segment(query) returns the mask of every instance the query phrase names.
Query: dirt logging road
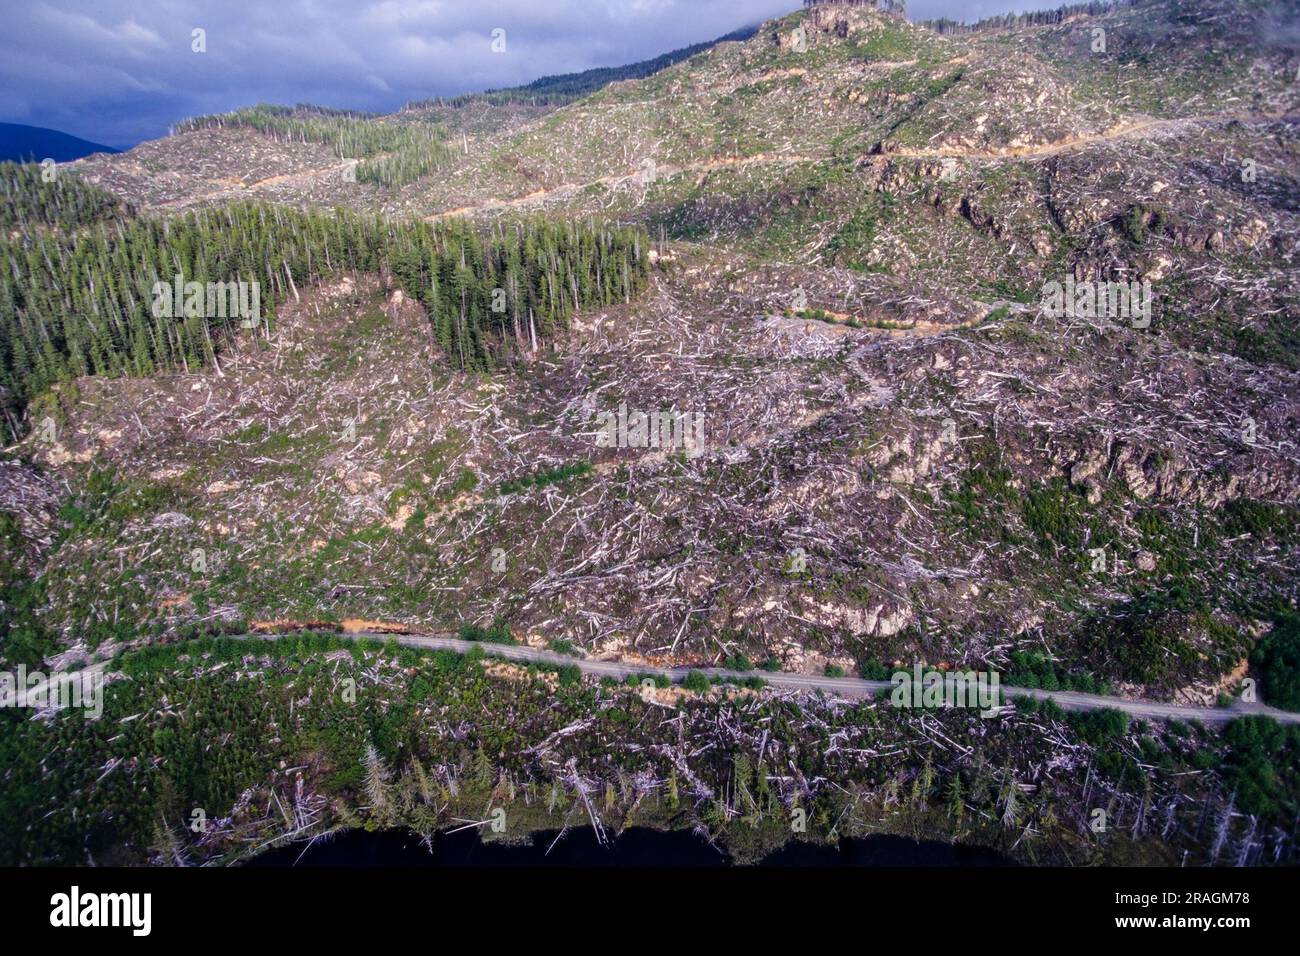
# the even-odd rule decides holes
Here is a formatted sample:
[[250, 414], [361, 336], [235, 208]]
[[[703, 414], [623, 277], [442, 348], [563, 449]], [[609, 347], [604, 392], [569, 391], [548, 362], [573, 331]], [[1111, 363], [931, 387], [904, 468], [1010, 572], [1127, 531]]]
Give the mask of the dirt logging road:
[[[336, 636], [352, 640], [394, 641], [402, 646], [427, 650], [442, 650], [465, 654], [477, 649], [493, 657], [526, 663], [574, 667], [587, 676], [625, 681], [628, 677], [663, 678], [679, 684], [693, 671], [724, 680], [761, 679], [769, 688], [807, 694], [821, 693], [846, 700], [865, 700], [894, 689], [894, 682], [761, 670], [739, 671], [722, 668], [659, 667], [633, 662], [584, 659], [533, 647], [466, 640], [439, 634], [424, 635], [358, 631], [354, 632], [332, 632]], [[1206, 725], [1221, 725], [1243, 716], [1266, 716], [1284, 724], [1300, 723], [1300, 714], [1238, 701], [1227, 707], [1197, 707], [1140, 700], [1106, 695], [999, 686], [1003, 704], [983, 714], [991, 718], [1008, 709], [1007, 702], [1021, 696], [1052, 701], [1066, 711], [1093, 711], [1113, 709], [1139, 719], [1196, 721]], [[19, 689], [11, 698], [0, 699], [0, 706], [28, 707], [28, 700], [49, 683], [43, 680], [37, 687]], [[103, 661], [59, 678], [65, 682], [112, 671], [112, 662]], [[294, 633], [255, 633], [235, 637], [247, 641], [290, 639]]]
[[[623, 680], [633, 676], [664, 677], [678, 683], [695, 669], [712, 678], [736, 679], [760, 678], [771, 688], [807, 693], [823, 692], [828, 695], [853, 700], [863, 700], [893, 688], [893, 682], [756, 670], [740, 671], [716, 668], [662, 668], [632, 662], [591, 660], [526, 646], [469, 641], [449, 636], [378, 633], [346, 633], [338, 636], [355, 640], [395, 641], [406, 647], [467, 653], [477, 647], [490, 655], [508, 660], [559, 666], [575, 666], [585, 675]], [[1283, 724], [1300, 723], [1300, 715], [1259, 704], [1236, 703], [1227, 707], [1196, 707], [1069, 691], [1053, 691], [1005, 686], [999, 688], [1005, 701], [1020, 696], [1052, 701], [1067, 711], [1118, 710], [1132, 717], [1146, 719], [1197, 721], [1207, 725], [1220, 725], [1242, 716], [1268, 716]], [[283, 635], [255, 634], [240, 638], [250, 640], [277, 640]]]

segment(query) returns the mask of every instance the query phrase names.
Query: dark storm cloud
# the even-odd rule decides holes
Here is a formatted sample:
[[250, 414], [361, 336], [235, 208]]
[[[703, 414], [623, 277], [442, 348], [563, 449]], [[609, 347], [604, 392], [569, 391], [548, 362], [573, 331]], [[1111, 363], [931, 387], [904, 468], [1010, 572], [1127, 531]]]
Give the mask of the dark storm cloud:
[[[126, 145], [161, 135], [178, 118], [261, 102], [308, 102], [356, 109], [391, 110], [407, 100], [520, 84], [545, 75], [634, 62], [796, 9], [799, 0], [382, 0], [375, 2], [316, 0], [189, 2], [182, 0], [39, 0], [32, 4], [7, 4], [0, 36], [0, 120], [53, 127], [108, 145]], [[913, 0], [911, 17], [949, 16], [966, 19], [1025, 5], [1009, 0]], [[193, 29], [205, 29], [207, 53], [191, 52]], [[492, 31], [505, 29], [506, 52], [492, 52]]]

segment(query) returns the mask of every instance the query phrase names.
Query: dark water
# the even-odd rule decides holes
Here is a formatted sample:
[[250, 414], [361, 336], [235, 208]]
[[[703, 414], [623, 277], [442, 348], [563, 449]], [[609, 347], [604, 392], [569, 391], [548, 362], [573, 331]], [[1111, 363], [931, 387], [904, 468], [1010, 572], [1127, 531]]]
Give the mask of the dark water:
[[[547, 853], [557, 832], [537, 833], [532, 845], [514, 846], [482, 843], [474, 831], [436, 836], [431, 854], [413, 832], [399, 830], [370, 833], [363, 830], [345, 831], [327, 840], [289, 845], [266, 853], [248, 862], [247, 866], [300, 866], [419, 867], [456, 866], [486, 867], [537, 866], [719, 867], [731, 864], [727, 856], [690, 832], [633, 828], [624, 832], [610, 847], [601, 846], [590, 829], [572, 829]], [[790, 844], [767, 857], [760, 866], [873, 867], [949, 867], [1015, 865], [993, 850], [891, 836], [875, 836], [842, 840], [837, 847], [809, 844]]]

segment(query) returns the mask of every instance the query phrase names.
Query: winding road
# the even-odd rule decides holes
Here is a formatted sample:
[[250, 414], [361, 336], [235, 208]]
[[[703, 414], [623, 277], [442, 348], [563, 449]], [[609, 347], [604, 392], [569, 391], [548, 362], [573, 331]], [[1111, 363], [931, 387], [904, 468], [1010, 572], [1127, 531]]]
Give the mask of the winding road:
[[[1197, 126], [1241, 122], [1295, 121], [1297, 117], [1287, 111], [1278, 113], [1232, 111], [1167, 118], [1141, 116], [1130, 118], [1104, 130], [1034, 145], [980, 149], [956, 147], [920, 148], [891, 148], [865, 154], [862, 159], [877, 161], [900, 159], [961, 159], [970, 161], [1031, 160], [1046, 159], [1105, 143], [1182, 132]], [[594, 186], [612, 188], [642, 182], [642, 172], [613, 173], [582, 183], [567, 182], [506, 199], [494, 198], [475, 204], [446, 209], [424, 216], [427, 222], [543, 205], [554, 200], [567, 200]], [[682, 165], [661, 164], [655, 168], [655, 179], [665, 179], [684, 174], [695, 174], [729, 168], [802, 165], [836, 159], [835, 154], [797, 155], [769, 152], [746, 157], [719, 157]]]
[[[700, 670], [708, 676], [738, 679], [759, 677], [770, 687], [806, 693], [823, 692], [829, 695], [852, 700], [866, 699], [894, 686], [891, 682], [756, 670], [744, 672], [713, 668], [663, 668], [629, 662], [584, 659], [526, 646], [474, 642], [447, 636], [360, 632], [338, 635], [350, 639], [393, 640], [408, 647], [465, 653], [476, 647], [491, 655], [509, 660], [556, 665], [574, 665], [586, 675], [623, 680], [632, 675], [665, 676], [677, 683], [692, 670]], [[1281, 710], [1260, 704], [1246, 704], [1239, 701], [1228, 707], [1196, 707], [1069, 691], [1051, 691], [1005, 686], [1000, 688], [1004, 699], [1022, 696], [1054, 701], [1063, 709], [1072, 711], [1119, 710], [1135, 718], [1168, 720], [1197, 721], [1207, 725], [1220, 725], [1242, 716], [1268, 716], [1283, 724], [1300, 723], [1300, 714]], [[285, 635], [257, 634], [242, 638], [274, 640]]]
[[[761, 678], [769, 688], [812, 694], [819, 692], [847, 700], [863, 700], [892, 689], [893, 682], [762, 670], [738, 671], [721, 668], [666, 668], [632, 662], [585, 659], [528, 646], [469, 641], [446, 635], [360, 631], [330, 633], [351, 640], [395, 641], [402, 646], [428, 650], [445, 650], [463, 654], [477, 648], [498, 659], [578, 668], [583, 674], [598, 678], [607, 677], [622, 681], [631, 676], [659, 676], [678, 683], [695, 669], [712, 678], [734, 679]], [[1140, 719], [1196, 721], [1206, 725], [1221, 725], [1242, 716], [1268, 716], [1282, 724], [1300, 724], [1300, 714], [1258, 704], [1249, 704], [1238, 701], [1227, 707], [1197, 707], [1070, 691], [1053, 691], [1001, 685], [1000, 690], [1004, 701], [1023, 696], [1053, 701], [1066, 711], [1090, 711], [1114, 709]], [[29, 696], [48, 681], [36, 687], [20, 690], [11, 698], [0, 699], [0, 706], [27, 707]], [[294, 633], [258, 633], [235, 636], [241, 641], [274, 640], [291, 637]], [[64, 678], [85, 676], [110, 670], [111, 662], [99, 662]]]

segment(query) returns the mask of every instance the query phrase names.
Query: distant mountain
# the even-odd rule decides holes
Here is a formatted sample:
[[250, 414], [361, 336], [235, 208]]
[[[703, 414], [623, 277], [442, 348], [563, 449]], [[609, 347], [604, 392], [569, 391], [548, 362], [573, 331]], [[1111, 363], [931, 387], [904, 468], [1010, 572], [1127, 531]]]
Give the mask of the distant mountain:
[[499, 105], [518, 103], [558, 106], [573, 102], [614, 82], [633, 79], [643, 79], [724, 42], [749, 40], [758, 32], [758, 26], [748, 26], [711, 41], [707, 41], [669, 52], [654, 58], [622, 66], [595, 68], [582, 72], [542, 77], [522, 86], [468, 94], [448, 99], [440, 98], [407, 104], [409, 110], [431, 105], [449, 105], [456, 107], [483, 102]]
[[120, 151], [111, 147], [91, 142], [56, 130], [26, 125], [0, 122], [0, 160], [23, 161], [40, 161], [49, 157], [58, 162], [66, 162], [87, 156], [93, 153], [116, 153]]

